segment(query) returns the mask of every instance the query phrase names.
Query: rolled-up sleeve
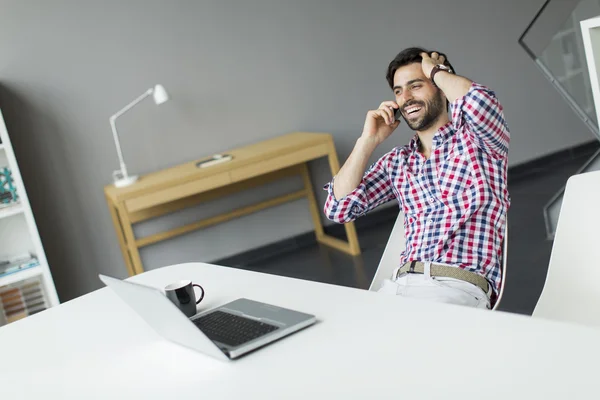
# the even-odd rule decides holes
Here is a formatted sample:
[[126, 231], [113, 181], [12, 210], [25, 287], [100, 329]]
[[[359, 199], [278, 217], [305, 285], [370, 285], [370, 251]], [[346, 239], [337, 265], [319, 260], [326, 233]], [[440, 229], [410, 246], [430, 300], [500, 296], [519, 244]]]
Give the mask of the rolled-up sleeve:
[[376, 162], [372, 164], [364, 175], [358, 187], [342, 198], [336, 200], [333, 189], [335, 182], [335, 177], [322, 188], [328, 192], [328, 195], [324, 207], [324, 212], [328, 219], [338, 223], [344, 223], [353, 221], [359, 217], [364, 215], [374, 208], [395, 198], [391, 180], [388, 172], [394, 157], [395, 150], [383, 156]]
[[472, 137], [477, 146], [485, 152], [497, 158], [503, 158], [507, 157], [510, 139], [510, 134], [504, 116], [502, 107], [493, 91], [486, 87], [474, 82], [465, 96], [454, 101], [450, 106], [452, 118], [452, 122], [455, 130], [459, 129], [466, 124], [466, 130]]

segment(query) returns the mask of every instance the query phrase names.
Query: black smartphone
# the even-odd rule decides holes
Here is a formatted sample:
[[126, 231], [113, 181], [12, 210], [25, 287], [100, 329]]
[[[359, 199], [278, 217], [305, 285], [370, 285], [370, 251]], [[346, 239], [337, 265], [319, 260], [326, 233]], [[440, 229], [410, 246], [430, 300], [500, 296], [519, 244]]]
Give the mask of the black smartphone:
[[395, 110], [395, 119], [396, 121], [400, 121], [402, 117], [401, 109], [399, 108]]

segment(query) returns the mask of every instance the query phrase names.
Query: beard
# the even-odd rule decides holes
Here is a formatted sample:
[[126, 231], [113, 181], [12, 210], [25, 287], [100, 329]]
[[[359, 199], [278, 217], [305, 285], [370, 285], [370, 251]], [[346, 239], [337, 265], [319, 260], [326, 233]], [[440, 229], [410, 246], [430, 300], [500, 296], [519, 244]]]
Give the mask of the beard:
[[432, 97], [434, 98], [423, 101], [409, 101], [403, 108], [413, 105], [421, 106], [425, 111], [422, 116], [416, 119], [411, 119], [403, 110], [402, 114], [409, 127], [415, 131], [422, 131], [431, 127], [445, 110], [445, 103], [440, 92]]

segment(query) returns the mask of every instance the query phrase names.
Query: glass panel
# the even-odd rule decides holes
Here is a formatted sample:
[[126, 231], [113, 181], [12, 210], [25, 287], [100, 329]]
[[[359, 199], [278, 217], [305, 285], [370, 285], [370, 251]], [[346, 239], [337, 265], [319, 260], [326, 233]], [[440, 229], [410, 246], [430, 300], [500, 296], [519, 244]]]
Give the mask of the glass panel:
[[[541, 8], [519, 40], [520, 44], [536, 64], [540, 70], [592, 132], [600, 139], [594, 103], [584, 49], [580, 22], [600, 15], [600, 0], [546, 0]], [[552, 238], [556, 229], [564, 192], [564, 188], [551, 198], [544, 208], [544, 213], [548, 239]], [[577, 172], [579, 173], [600, 169], [600, 150]]]
[[520, 43], [563, 97], [592, 131], [600, 139], [591, 89], [580, 26], [581, 21], [600, 15], [600, 0], [548, 0], [520, 39]]

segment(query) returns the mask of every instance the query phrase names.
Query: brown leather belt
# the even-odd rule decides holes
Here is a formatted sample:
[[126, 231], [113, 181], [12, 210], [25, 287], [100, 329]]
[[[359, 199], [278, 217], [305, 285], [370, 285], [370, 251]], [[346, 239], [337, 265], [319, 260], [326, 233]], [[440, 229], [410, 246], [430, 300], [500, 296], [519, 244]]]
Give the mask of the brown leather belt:
[[[491, 293], [491, 288], [487, 280], [480, 275], [460, 268], [431, 263], [430, 270], [430, 275], [433, 277], [446, 277], [461, 280], [475, 285], [483, 290], [487, 294]], [[399, 269], [396, 278], [400, 276], [400, 274], [407, 273], [417, 273], [424, 274], [424, 262], [414, 261], [405, 264]]]

